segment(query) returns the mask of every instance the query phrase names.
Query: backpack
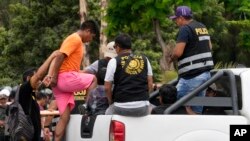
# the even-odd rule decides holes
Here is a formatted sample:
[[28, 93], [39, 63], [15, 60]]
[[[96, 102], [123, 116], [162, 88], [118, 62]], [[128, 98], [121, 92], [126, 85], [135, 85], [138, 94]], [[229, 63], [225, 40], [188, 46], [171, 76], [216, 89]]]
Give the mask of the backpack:
[[104, 85], [104, 81], [107, 68], [107, 67], [109, 60], [105, 59], [100, 59], [98, 62], [98, 67], [96, 76], [97, 78], [98, 85]]
[[[12, 141], [16, 141], [25, 140], [30, 141], [33, 139], [34, 133], [34, 127], [30, 117], [24, 113], [22, 106], [19, 103], [19, 93], [20, 87], [18, 87], [15, 97], [15, 98], [14, 102], [9, 105], [7, 111], [7, 117], [8, 115], [7, 123], [9, 127], [10, 140]], [[29, 114], [31, 110], [31, 108], [30, 107], [29, 110]]]

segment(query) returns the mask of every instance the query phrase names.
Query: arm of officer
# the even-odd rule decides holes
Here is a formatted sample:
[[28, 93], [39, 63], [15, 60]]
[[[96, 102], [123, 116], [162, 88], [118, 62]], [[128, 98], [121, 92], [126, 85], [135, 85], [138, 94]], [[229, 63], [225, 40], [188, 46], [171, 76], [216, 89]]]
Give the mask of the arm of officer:
[[185, 48], [186, 44], [185, 42], [178, 42], [173, 50], [173, 51], [171, 55], [171, 61], [173, 61], [177, 59], [181, 56], [182, 56], [183, 53]]

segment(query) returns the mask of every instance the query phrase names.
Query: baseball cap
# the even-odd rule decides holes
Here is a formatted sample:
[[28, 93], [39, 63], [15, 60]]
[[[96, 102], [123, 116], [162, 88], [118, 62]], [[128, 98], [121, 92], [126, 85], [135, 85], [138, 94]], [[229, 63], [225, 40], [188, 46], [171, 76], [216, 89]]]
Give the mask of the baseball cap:
[[115, 42], [113, 41], [111, 42], [110, 42], [107, 44], [108, 45], [103, 48], [104, 57], [108, 57], [113, 58], [117, 56], [117, 54], [114, 48], [114, 46]]
[[131, 41], [131, 37], [130, 39], [129, 35], [125, 34], [122, 34], [118, 35], [115, 39], [115, 43], [120, 45], [121, 48], [127, 49], [131, 49], [132, 44]]
[[10, 93], [11, 92], [7, 89], [2, 89], [0, 92], [0, 98], [5, 97], [9, 97]]
[[44, 88], [46, 89], [41, 89], [40, 92], [45, 94], [49, 95], [53, 94], [52, 90], [48, 88]]
[[177, 19], [176, 18], [181, 16], [186, 17], [192, 17], [193, 15], [191, 9], [187, 6], [178, 6], [175, 11], [175, 15], [168, 17], [173, 20], [173, 19]]

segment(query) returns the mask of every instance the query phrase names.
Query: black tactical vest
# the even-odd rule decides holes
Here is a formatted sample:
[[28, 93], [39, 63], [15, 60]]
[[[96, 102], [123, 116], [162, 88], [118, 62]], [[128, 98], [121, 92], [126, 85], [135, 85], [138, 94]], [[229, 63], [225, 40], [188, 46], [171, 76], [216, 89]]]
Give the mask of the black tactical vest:
[[196, 21], [193, 21], [187, 25], [184, 25], [189, 29], [191, 34], [191, 38], [189, 38], [184, 50], [183, 54], [178, 60], [178, 72], [180, 77], [190, 77], [198, 75], [206, 71], [213, 69], [214, 63], [213, 64], [212, 54], [209, 45], [210, 36], [209, 35], [206, 27], [202, 24]]
[[114, 77], [114, 81], [113, 100], [115, 102], [124, 102], [141, 101], [148, 100], [149, 97], [148, 92], [148, 86], [147, 75], [148, 71], [147, 66], [147, 60], [145, 56], [141, 55], [124, 54], [116, 57], [117, 65], [116, 71]]

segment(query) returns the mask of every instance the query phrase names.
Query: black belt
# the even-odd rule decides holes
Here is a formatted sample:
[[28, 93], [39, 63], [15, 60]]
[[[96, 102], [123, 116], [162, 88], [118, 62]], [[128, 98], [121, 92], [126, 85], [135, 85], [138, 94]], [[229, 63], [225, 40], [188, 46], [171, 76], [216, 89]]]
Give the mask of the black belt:
[[201, 59], [188, 62], [185, 63], [179, 66], [179, 68], [181, 68], [192, 65], [192, 64], [203, 63], [204, 63], [205, 66], [207, 62], [211, 60], [212, 60], [212, 58], [210, 59]]

